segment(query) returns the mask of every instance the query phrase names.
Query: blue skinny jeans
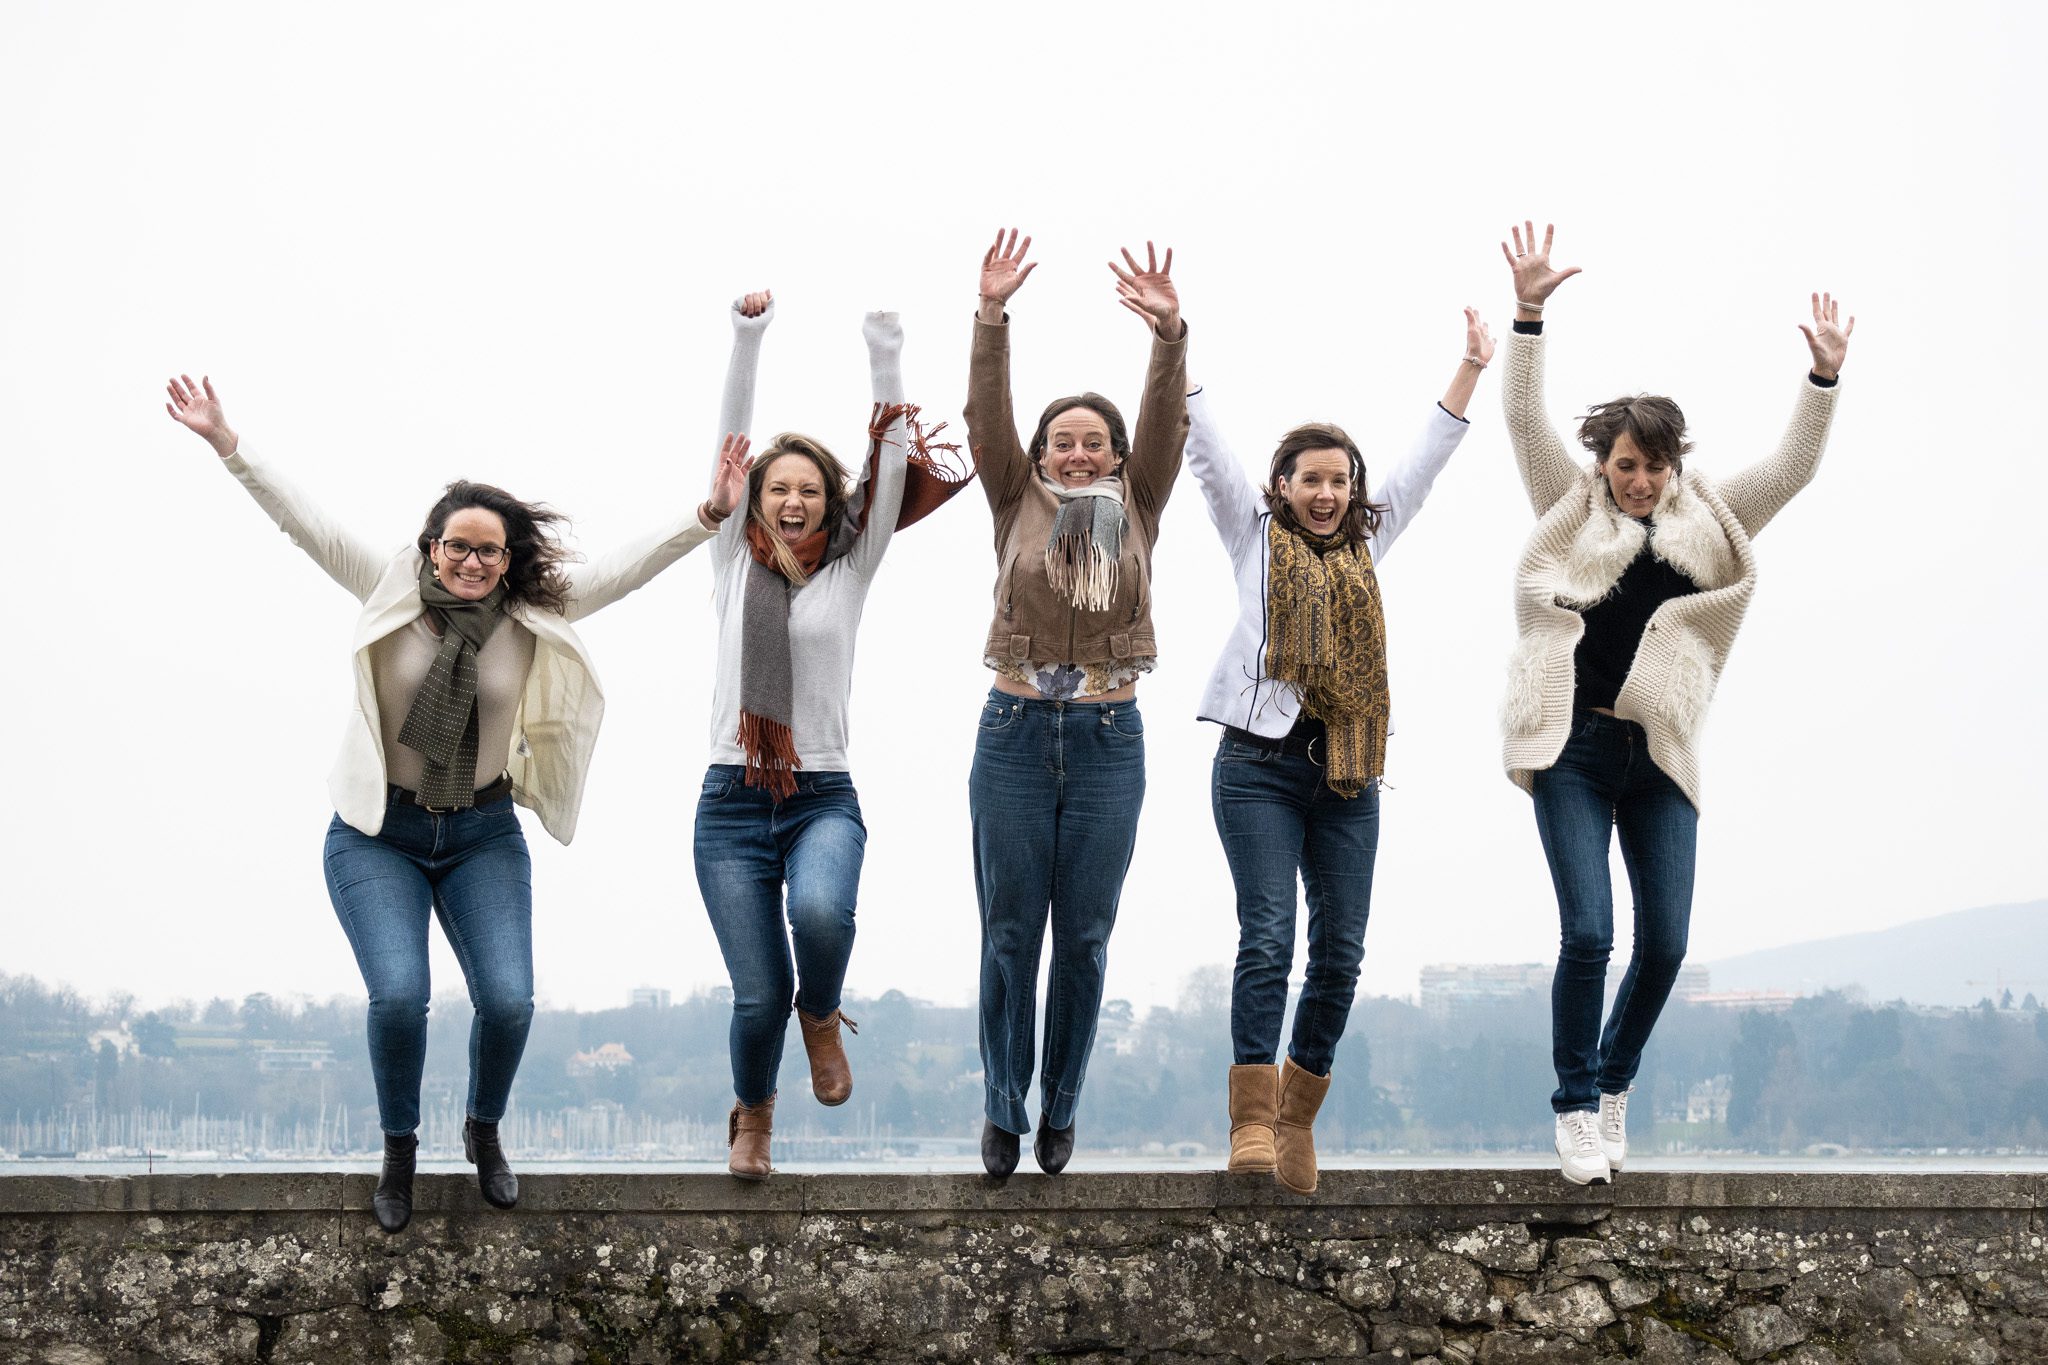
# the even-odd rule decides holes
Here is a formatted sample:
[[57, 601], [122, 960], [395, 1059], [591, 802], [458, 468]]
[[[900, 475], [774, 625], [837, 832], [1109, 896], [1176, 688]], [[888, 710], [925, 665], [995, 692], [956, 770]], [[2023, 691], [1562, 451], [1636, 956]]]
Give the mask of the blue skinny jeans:
[[1379, 831], [1379, 789], [1375, 782], [1347, 801], [1328, 787], [1323, 766], [1311, 757], [1270, 751], [1234, 739], [1225, 733], [1212, 764], [1212, 810], [1235, 886], [1240, 934], [1232, 984], [1231, 1027], [1234, 1061], [1240, 1065], [1273, 1064], [1277, 1059], [1293, 957], [1298, 873], [1308, 903], [1307, 964], [1288, 1052], [1295, 1064], [1317, 1076], [1327, 1075], [1353, 1003], [1361, 968]]
[[746, 786], [740, 765], [708, 766], [697, 809], [694, 841], [695, 865], [700, 891], [729, 974], [734, 998], [729, 1047], [735, 1094], [744, 1103], [755, 1105], [774, 1095], [793, 1005], [814, 1018], [837, 1011], [854, 939], [857, 895], [867, 835], [854, 783], [846, 771], [797, 772], [797, 792], [780, 801], [764, 789]]
[[[1554, 766], [1534, 774], [1534, 811], [1560, 909], [1561, 943], [1553, 985], [1553, 1062], [1559, 1084], [1551, 1103], [1557, 1113], [1597, 1109], [1599, 1096], [1628, 1090], [1686, 952], [1695, 871], [1697, 812], [1680, 788], [1653, 763], [1640, 725], [1587, 710], [1574, 716], [1572, 733]], [[1633, 953], [1603, 1030], [1600, 1015], [1613, 939], [1613, 893], [1609, 869], [1610, 840], [1617, 830], [1634, 901]]]
[[991, 689], [982, 709], [969, 786], [976, 880], [982, 935], [979, 1036], [985, 1080], [985, 1115], [1000, 1128], [1019, 1135], [1031, 1130], [1026, 1101], [1033, 1074], [1037, 976], [1049, 921], [1052, 943], [1043, 1049], [1042, 1118], [1050, 1127], [1071, 1128], [1095, 1034], [1102, 995], [1107, 948], [1132, 854], [1145, 786], [1143, 722], [1135, 702], [1060, 702], [1019, 698]]
[[438, 918], [464, 975], [474, 1014], [470, 1034], [467, 1115], [491, 1123], [503, 1118], [533, 1014], [530, 857], [510, 796], [485, 805], [436, 815], [401, 797], [390, 800], [380, 834], [367, 836], [335, 816], [326, 831], [324, 869], [331, 901], [356, 957], [368, 992], [368, 1044], [382, 1130], [395, 1137], [417, 1129], [430, 995], [428, 917]]

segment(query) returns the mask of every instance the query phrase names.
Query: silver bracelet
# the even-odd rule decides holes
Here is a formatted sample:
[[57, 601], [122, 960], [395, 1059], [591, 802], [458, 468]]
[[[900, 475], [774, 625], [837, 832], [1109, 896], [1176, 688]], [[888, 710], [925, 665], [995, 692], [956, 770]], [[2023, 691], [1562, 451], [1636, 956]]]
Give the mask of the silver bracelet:
[[1517, 305], [1520, 309], [1541, 314], [1545, 310], [1541, 302], [1531, 302], [1517, 298]]
[[1477, 356], [1472, 354], [1468, 354], [1461, 358], [1464, 364], [1470, 365], [1482, 371], [1487, 367], [1486, 362], [1482, 360]]

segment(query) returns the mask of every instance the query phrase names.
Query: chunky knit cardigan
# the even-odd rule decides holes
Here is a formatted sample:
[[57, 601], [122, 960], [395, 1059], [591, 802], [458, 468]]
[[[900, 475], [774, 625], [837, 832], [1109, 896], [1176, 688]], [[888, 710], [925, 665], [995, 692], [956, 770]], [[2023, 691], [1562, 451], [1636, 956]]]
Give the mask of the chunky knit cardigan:
[[[1700, 786], [1696, 745], [1719, 676], [1754, 591], [1757, 571], [1750, 540], [1812, 479], [1825, 448], [1838, 391], [1809, 380], [1803, 382], [1790, 424], [1773, 454], [1726, 480], [1716, 481], [1689, 466], [1669, 481], [1646, 534], [1653, 553], [1691, 576], [1702, 591], [1668, 601], [1651, 617], [1614, 707], [1617, 716], [1644, 726], [1650, 757], [1699, 808]], [[1517, 567], [1514, 598], [1519, 641], [1510, 661], [1502, 715], [1504, 765], [1511, 782], [1532, 791], [1534, 773], [1556, 763], [1571, 729], [1575, 649], [1585, 629], [1581, 611], [1609, 593], [1646, 539], [1642, 526], [1620, 512], [1595, 464], [1575, 465], [1546, 415], [1543, 391], [1544, 335], [1511, 334], [1504, 397], [1509, 438], [1538, 522]]]

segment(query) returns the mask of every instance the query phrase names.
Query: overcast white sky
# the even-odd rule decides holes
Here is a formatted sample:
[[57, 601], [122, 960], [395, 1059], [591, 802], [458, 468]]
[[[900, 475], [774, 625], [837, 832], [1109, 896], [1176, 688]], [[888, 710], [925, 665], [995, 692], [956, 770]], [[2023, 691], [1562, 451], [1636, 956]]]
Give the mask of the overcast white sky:
[[[861, 311], [901, 310], [910, 394], [958, 426], [978, 256], [998, 223], [1024, 226], [1043, 265], [1014, 304], [1018, 410], [1091, 386], [1134, 408], [1147, 344], [1102, 264], [1118, 244], [1172, 243], [1197, 375], [1250, 465], [1294, 422], [1340, 421], [1383, 470], [1421, 424], [1460, 355], [1463, 303], [1505, 330], [1511, 290], [1496, 243], [1523, 216], [1559, 223], [1559, 261], [1585, 267], [1552, 304], [1554, 413], [1638, 388], [1674, 394], [1693, 421], [1697, 468], [1725, 474], [1772, 448], [1804, 372], [1807, 292], [1833, 289], [1859, 321], [1820, 478], [1760, 537], [1761, 586], [1709, 721], [1695, 960], [2048, 892], [2040, 531], [2043, 185], [2038, 59], [2048, 28], [2034, 5], [1342, 6], [91, 5], [10, 1], [0, 11], [0, 359], [17, 590], [0, 698], [9, 721], [0, 884], [0, 969], [158, 999], [362, 990], [320, 879], [326, 773], [348, 701], [353, 602], [286, 542], [159, 401], [167, 372], [211, 373], [244, 437], [363, 531], [402, 544], [446, 479], [482, 477], [568, 509], [589, 552], [698, 500], [709, 467], [732, 296], [772, 286], [780, 305], [762, 366], [757, 435], [794, 427], [853, 452], [867, 414]], [[1552, 957], [1557, 918], [1527, 799], [1501, 777], [1494, 714], [1511, 635], [1510, 570], [1531, 523], [1501, 429], [1498, 370], [1483, 377], [1469, 438], [1385, 566], [1396, 719], [1364, 988], [1406, 994], [1422, 962]], [[641, 983], [686, 990], [725, 979], [689, 862], [712, 672], [708, 561], [694, 557], [584, 627], [611, 701], [575, 846], [562, 850], [534, 824], [538, 988], [548, 1003], [607, 1006]], [[992, 571], [986, 504], [969, 495], [897, 541], [868, 605], [854, 703], [854, 768], [871, 832], [850, 989], [971, 1000], [977, 948], [965, 798]], [[1170, 1002], [1188, 971], [1234, 953], [1233, 896], [1208, 809], [1214, 731], [1192, 712], [1234, 609], [1227, 564], [1191, 479], [1182, 480], [1155, 559], [1161, 667], [1142, 687], [1151, 786], [1110, 963], [1109, 995]], [[437, 986], [460, 989], [436, 931]]]

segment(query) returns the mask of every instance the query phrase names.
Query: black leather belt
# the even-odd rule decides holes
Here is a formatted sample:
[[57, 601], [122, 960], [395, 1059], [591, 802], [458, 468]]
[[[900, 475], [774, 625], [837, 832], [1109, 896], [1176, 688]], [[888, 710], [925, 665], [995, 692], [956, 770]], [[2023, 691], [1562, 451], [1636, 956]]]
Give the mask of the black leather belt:
[[[513, 784], [509, 774], [504, 774], [488, 786], [475, 790], [471, 806], [483, 806], [512, 794]], [[418, 793], [394, 784], [389, 784], [389, 795], [391, 800], [419, 806], [431, 813], [449, 813], [462, 807], [433, 806], [427, 803]]]
[[1326, 728], [1322, 722], [1309, 717], [1301, 717], [1285, 736], [1269, 737], [1228, 725], [1223, 728], [1228, 740], [1271, 753], [1307, 758], [1320, 764], [1327, 753]]

